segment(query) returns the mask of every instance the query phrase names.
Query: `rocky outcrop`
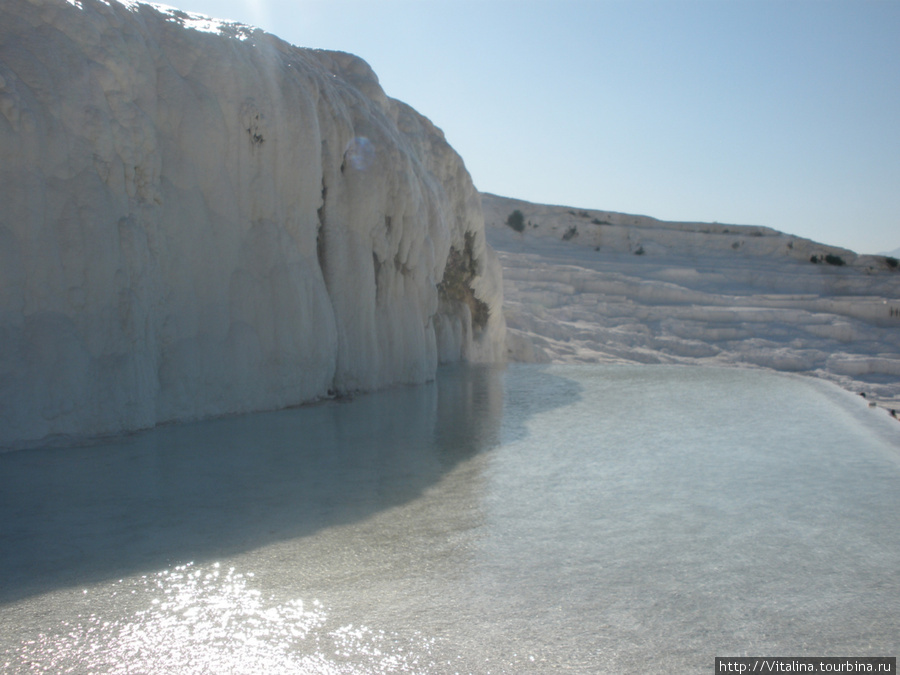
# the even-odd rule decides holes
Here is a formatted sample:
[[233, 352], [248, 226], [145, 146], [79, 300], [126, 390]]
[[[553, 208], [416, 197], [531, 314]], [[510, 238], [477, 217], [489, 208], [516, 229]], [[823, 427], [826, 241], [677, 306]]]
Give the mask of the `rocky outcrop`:
[[55, 435], [94, 435], [147, 427], [161, 422], [288, 406], [337, 393], [428, 380], [440, 361], [502, 359], [504, 334], [499, 263], [485, 242], [480, 199], [462, 162], [435, 126], [408, 106], [387, 97], [367, 63], [349, 54], [299, 49], [257, 29], [136, 3], [93, 0], [11, 0], [0, 7], [0, 443], [14, 445]]

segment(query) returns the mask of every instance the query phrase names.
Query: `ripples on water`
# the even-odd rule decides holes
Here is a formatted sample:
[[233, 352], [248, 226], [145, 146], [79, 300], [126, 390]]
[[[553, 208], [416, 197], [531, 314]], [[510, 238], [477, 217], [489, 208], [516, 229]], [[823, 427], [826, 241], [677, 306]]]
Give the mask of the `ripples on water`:
[[843, 392], [815, 381], [760, 372], [673, 368], [518, 367], [447, 369], [436, 383], [282, 412], [167, 427], [93, 446], [34, 450], [0, 455], [0, 665], [6, 673], [340, 673], [711, 672], [714, 655], [895, 655], [900, 647], [900, 531], [900, 434], [894, 422]]
[[[41, 672], [102, 672], [114, 675], [136, 673], [252, 673], [317, 674], [428, 672], [435, 664], [427, 662], [430, 639], [423, 637], [414, 654], [395, 644], [391, 634], [351, 624], [329, 629], [326, 612], [318, 600], [306, 606], [301, 599], [280, 603], [249, 587], [254, 573], [243, 574], [215, 563], [204, 566], [189, 564], [83, 591], [83, 601], [69, 600], [66, 605], [82, 606], [85, 613], [61, 621], [53, 633], [43, 633], [6, 652], [5, 669], [17, 668]], [[107, 610], [89, 613], [95, 593], [102, 595], [98, 604], [107, 606]]]

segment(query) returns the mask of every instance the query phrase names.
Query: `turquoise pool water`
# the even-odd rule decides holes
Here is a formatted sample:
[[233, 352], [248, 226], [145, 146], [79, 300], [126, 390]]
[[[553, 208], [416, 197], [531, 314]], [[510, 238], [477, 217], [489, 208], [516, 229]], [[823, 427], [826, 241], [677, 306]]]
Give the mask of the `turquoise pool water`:
[[665, 367], [516, 365], [505, 368], [446, 368], [435, 383], [277, 412], [167, 427], [91, 445], [28, 450], [0, 455], [0, 669], [5, 672], [146, 673], [544, 673], [710, 673], [715, 655], [898, 655], [900, 641], [900, 425], [857, 397], [815, 380], [752, 370]]

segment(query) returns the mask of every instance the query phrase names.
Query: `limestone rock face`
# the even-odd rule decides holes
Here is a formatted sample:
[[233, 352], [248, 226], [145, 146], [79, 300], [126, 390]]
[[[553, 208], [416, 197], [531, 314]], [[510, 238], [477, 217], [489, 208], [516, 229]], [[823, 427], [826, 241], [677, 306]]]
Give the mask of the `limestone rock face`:
[[428, 380], [441, 360], [489, 361], [504, 357], [500, 265], [485, 241], [480, 199], [463, 164], [439, 130], [411, 108], [386, 96], [368, 65], [349, 54], [298, 49], [260, 30], [143, 4], [95, 0], [9, 0], [0, 5], [0, 445], [10, 446], [56, 435], [94, 435], [147, 427], [162, 422], [288, 406], [336, 393]]

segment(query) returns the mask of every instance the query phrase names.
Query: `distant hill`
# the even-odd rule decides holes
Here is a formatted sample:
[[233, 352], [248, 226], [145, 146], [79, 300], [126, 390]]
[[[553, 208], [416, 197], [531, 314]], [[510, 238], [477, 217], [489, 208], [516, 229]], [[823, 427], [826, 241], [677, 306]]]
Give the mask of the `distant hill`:
[[897, 298], [900, 268], [882, 256], [866, 256], [762, 227], [714, 223], [664, 222], [649, 217], [573, 207], [543, 205], [481, 193], [487, 236], [502, 264], [508, 358], [517, 361], [568, 363], [629, 363], [761, 367], [822, 377], [854, 392], [865, 392], [868, 400], [889, 409], [900, 408], [900, 302]]
[[882, 253], [881, 255], [889, 256], [891, 257], [900, 258], [900, 248], [899, 248], [894, 249], [894, 250]]

